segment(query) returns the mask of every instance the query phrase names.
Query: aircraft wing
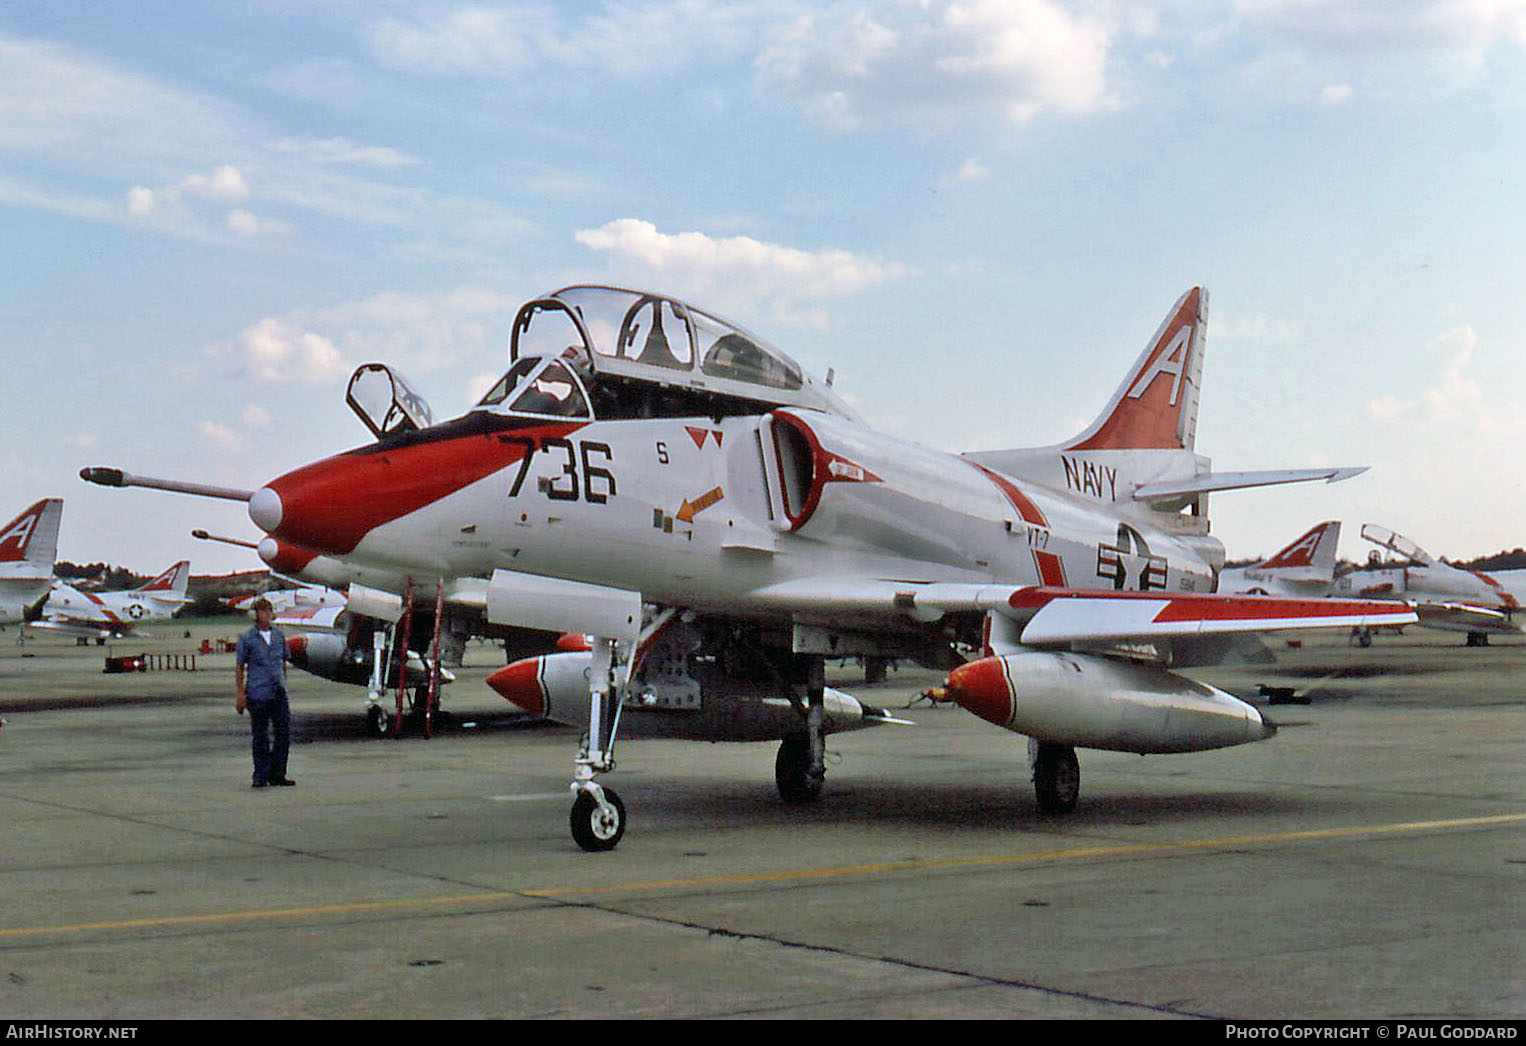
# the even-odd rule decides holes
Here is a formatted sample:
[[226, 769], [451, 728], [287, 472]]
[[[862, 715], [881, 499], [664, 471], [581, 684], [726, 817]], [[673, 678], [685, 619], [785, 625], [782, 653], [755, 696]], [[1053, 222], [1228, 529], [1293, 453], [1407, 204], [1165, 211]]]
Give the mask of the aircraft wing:
[[1474, 633], [1479, 632], [1502, 634], [1516, 634], [1522, 631], [1521, 627], [1515, 624], [1507, 614], [1492, 609], [1464, 603], [1446, 602], [1414, 602], [1413, 606], [1418, 616], [1418, 624], [1423, 627], [1438, 630]]
[[1407, 604], [1378, 601], [1307, 599], [1168, 592], [1093, 592], [1052, 588], [1032, 588], [1015, 592], [1010, 603], [1015, 611], [1033, 610], [1020, 636], [1025, 644], [1145, 640], [1160, 638], [1327, 627], [1371, 627], [1415, 623], [1417, 615]]
[[334, 629], [339, 627], [339, 617], [347, 611], [347, 605], [331, 605], [327, 606], [309, 605], [296, 605], [273, 616], [273, 623], [279, 626], [305, 628]]
[[1031, 645], [1071, 642], [1121, 642], [1323, 627], [1369, 627], [1415, 623], [1418, 615], [1408, 604], [1390, 601], [1281, 598], [1200, 593], [1097, 590], [981, 584], [896, 582], [888, 580], [823, 578], [773, 585], [750, 594], [760, 602], [806, 613], [896, 614], [926, 623], [957, 611], [996, 611], [1021, 623], [1020, 642]]

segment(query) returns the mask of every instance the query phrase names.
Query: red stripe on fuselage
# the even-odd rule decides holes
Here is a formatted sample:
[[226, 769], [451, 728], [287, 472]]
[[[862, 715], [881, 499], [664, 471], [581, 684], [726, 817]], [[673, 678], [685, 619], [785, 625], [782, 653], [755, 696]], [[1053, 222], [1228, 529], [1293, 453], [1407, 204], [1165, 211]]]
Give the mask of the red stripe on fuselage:
[[[1048, 528], [1047, 518], [1037, 505], [1007, 478], [977, 463], [970, 462], [978, 469], [999, 489], [1027, 525]], [[1054, 553], [1033, 550], [1032, 554], [1041, 584], [1048, 586], [1064, 587], [1067, 582], [1062, 558]]]
[[410, 433], [320, 461], [281, 476], [268, 484], [281, 498], [281, 521], [273, 536], [325, 554], [346, 555], [374, 528], [414, 512], [521, 460], [528, 446], [539, 445], [544, 438], [563, 438], [585, 426], [588, 422], [543, 422], [486, 415], [473, 415], [423, 432]]

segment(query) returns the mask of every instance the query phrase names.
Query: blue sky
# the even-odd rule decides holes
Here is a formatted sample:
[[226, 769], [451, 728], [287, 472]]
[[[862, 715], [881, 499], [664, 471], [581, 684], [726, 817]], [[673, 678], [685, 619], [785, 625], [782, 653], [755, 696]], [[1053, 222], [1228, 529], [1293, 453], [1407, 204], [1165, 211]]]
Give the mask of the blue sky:
[[1216, 495], [1212, 523], [1233, 557], [1272, 552], [1323, 518], [1347, 522], [1342, 555], [1362, 556], [1358, 524], [1379, 521], [1437, 553], [1468, 558], [1526, 542], [1526, 0], [1184, 2], [668, 0], [602, 4], [20, 2], [0, 6], [0, 348], [6, 371], [0, 462], [5, 517], [47, 494], [66, 497], [61, 556], [154, 571], [187, 554], [198, 572], [254, 566], [253, 555], [190, 540], [193, 526], [248, 538], [256, 532], [237, 505], [87, 487], [74, 474], [89, 463], [246, 488], [366, 437], [341, 400], [348, 371], [373, 358], [397, 364], [443, 416], [460, 412], [505, 364], [507, 323], [521, 300], [569, 282], [606, 281], [668, 290], [748, 325], [836, 383], [876, 426], [950, 451], [1044, 444], [1073, 435], [1097, 412], [1172, 301], [1194, 283], [1209, 287], [1212, 307], [1197, 448], [1223, 470], [1365, 463], [1374, 471], [1344, 484]]

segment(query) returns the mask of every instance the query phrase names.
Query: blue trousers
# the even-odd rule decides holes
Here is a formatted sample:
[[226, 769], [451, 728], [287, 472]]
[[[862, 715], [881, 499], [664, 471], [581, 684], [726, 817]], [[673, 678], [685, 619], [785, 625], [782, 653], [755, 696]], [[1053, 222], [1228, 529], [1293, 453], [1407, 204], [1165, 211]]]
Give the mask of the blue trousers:
[[253, 782], [260, 783], [286, 778], [289, 747], [290, 725], [289, 705], [286, 693], [281, 690], [269, 699], [259, 701], [247, 700], [252, 736]]

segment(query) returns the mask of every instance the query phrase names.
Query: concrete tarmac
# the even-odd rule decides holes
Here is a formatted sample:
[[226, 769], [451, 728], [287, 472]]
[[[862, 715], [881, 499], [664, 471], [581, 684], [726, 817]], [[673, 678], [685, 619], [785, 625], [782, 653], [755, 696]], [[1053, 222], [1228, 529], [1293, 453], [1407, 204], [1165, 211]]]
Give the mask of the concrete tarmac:
[[[628, 835], [612, 854], [583, 854], [567, 833], [576, 731], [524, 722], [482, 684], [502, 655], [475, 643], [445, 704], [454, 714], [434, 738], [367, 739], [360, 690], [294, 674], [293, 789], [250, 790], [247, 722], [234, 714], [231, 654], [198, 657], [197, 672], [102, 675], [104, 649], [38, 638], [18, 649], [12, 627], [0, 640], [0, 1016], [13, 1019], [557, 1017], [774, 1018], [1395, 1018], [1526, 1017], [1526, 640], [1467, 650], [1458, 636], [1412, 630], [1361, 650], [1330, 634], [1278, 651], [1279, 664], [1194, 673], [1254, 700], [1258, 682], [1289, 688], [1309, 703], [1268, 709], [1283, 728], [1268, 742], [1212, 753], [1148, 758], [1082, 750], [1082, 803], [1070, 817], [1041, 817], [1027, 779], [1025, 740], [951, 707], [912, 706], [916, 727], [885, 727], [831, 738], [827, 791], [810, 807], [783, 806], [771, 784], [775, 746], [628, 741], [606, 781], [629, 808]], [[869, 702], [899, 709], [940, 676], [904, 668], [872, 688], [851, 668], [828, 677]], [[179, 652], [240, 627], [228, 621], [157, 627], [155, 642], [117, 642], [115, 652]]]

